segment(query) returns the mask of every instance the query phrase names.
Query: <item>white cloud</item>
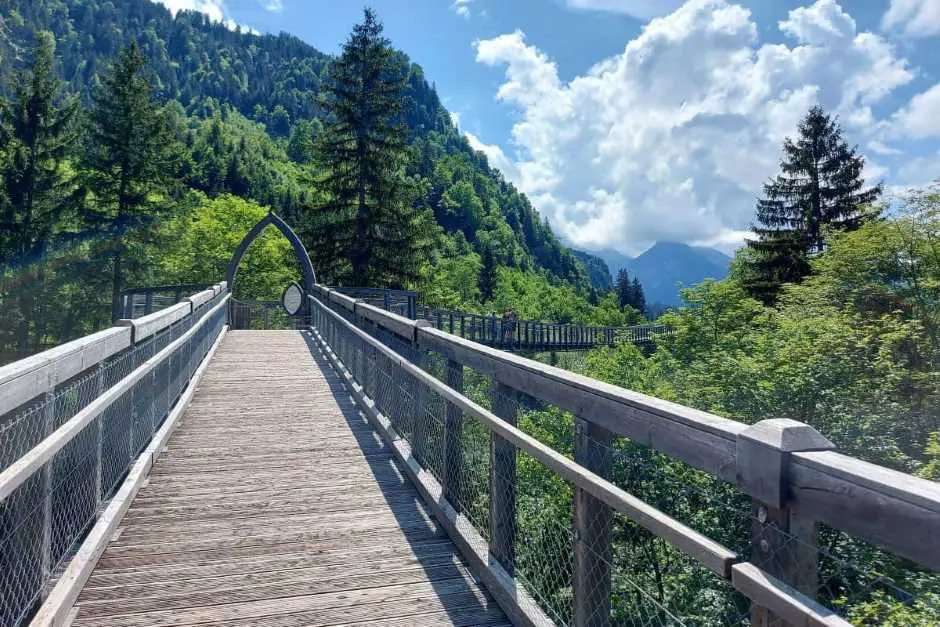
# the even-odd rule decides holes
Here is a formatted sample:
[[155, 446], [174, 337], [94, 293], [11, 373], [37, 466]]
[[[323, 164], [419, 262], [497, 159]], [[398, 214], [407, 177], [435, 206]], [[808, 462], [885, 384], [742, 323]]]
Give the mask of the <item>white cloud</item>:
[[806, 7], [800, 7], [790, 12], [787, 20], [779, 22], [780, 30], [796, 38], [802, 42], [810, 44], [824, 44], [835, 39], [851, 38], [855, 35], [856, 23], [834, 0], [819, 0], [816, 4]]
[[898, 134], [913, 138], [940, 137], [940, 82], [925, 92], [913, 96], [909, 104], [894, 114], [892, 119], [894, 131]]
[[936, 0], [891, 0], [890, 5], [882, 20], [882, 26], [886, 29], [898, 29], [909, 35], [917, 37], [925, 37], [940, 34], [940, 2]]
[[583, 10], [601, 11], [626, 14], [641, 20], [645, 20], [670, 13], [682, 4], [682, 0], [566, 0], [568, 7]]
[[466, 19], [470, 19], [471, 15], [471, 9], [470, 7], [473, 1], [474, 0], [455, 0], [451, 7], [455, 11], [457, 15]]
[[259, 2], [264, 9], [271, 12], [282, 12], [284, 8], [284, 0], [259, 0]]
[[[155, 0], [166, 6], [174, 16], [181, 10], [197, 11], [205, 14], [214, 22], [220, 22], [233, 31], [239, 28], [244, 32], [259, 34], [258, 31], [245, 25], [239, 24], [232, 19], [225, 17], [228, 13], [224, 0]], [[281, 0], [268, 0], [272, 3], [280, 3]]]
[[216, 22], [220, 22], [224, 21], [224, 16], [226, 12], [223, 0], [156, 0], [163, 4], [175, 15], [181, 10], [188, 10], [202, 12], [209, 16], [210, 19]]
[[[657, 240], [740, 242], [754, 215], [754, 205], [764, 181], [777, 172], [782, 140], [793, 133], [800, 118], [816, 102], [839, 115], [852, 143], [873, 140], [880, 124], [871, 108], [897, 87], [913, 80], [913, 73], [886, 40], [872, 33], [857, 33], [854, 20], [830, 0], [792, 11], [779, 26], [796, 44], [759, 44], [758, 27], [748, 10], [723, 0], [691, 0], [669, 16], [653, 19], [622, 53], [605, 60], [569, 82], [561, 81], [554, 61], [528, 42], [520, 31], [475, 43], [479, 63], [505, 67], [505, 79], [496, 97], [520, 112], [511, 134], [517, 157], [513, 179], [566, 238], [581, 247], [614, 247], [626, 253], [638, 253]], [[883, 174], [873, 163], [868, 173]]]

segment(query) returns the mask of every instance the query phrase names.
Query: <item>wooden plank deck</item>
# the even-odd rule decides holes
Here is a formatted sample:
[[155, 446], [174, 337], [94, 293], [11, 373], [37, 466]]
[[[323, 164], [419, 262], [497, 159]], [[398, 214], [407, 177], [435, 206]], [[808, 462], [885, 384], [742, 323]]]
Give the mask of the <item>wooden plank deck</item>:
[[220, 624], [244, 626], [355, 625], [403, 626], [408, 625], [509, 625], [496, 603], [473, 579], [445, 533], [440, 530], [382, 442], [356, 410], [333, 371], [304, 334], [294, 331], [229, 331], [204, 376], [189, 408], [78, 599], [74, 624], [91, 626]]

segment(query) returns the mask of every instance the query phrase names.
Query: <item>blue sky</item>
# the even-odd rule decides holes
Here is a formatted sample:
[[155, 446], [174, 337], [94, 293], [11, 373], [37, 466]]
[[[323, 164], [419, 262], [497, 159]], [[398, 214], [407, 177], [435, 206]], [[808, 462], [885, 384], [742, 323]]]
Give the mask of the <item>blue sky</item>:
[[[659, 240], [675, 240], [732, 250], [744, 240], [761, 183], [776, 172], [781, 142], [809, 106], [818, 102], [840, 116], [847, 136], [868, 159], [868, 178], [884, 181], [891, 193], [940, 178], [940, 0], [823, 0], [796, 2], [771, 0], [529, 0], [372, 0], [392, 42], [422, 66], [470, 140], [526, 194], [566, 240], [587, 249], [614, 248], [633, 255]], [[325, 52], [336, 52], [361, 13], [363, 3], [343, 0], [162, 0], [172, 8], [195, 8], [263, 32], [289, 31]]]

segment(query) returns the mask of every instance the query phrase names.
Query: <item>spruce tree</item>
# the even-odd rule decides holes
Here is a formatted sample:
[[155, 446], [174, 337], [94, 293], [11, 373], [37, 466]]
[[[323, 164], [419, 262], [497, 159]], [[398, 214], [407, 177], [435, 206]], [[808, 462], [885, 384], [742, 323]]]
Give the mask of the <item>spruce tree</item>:
[[646, 315], [646, 306], [645, 295], [641, 284], [638, 278], [634, 277], [632, 284], [631, 294], [632, 298], [630, 305], [641, 314]]
[[17, 351], [21, 357], [27, 353], [30, 324], [34, 319], [34, 304], [45, 280], [42, 262], [54, 237], [63, 226], [71, 206], [73, 181], [63, 164], [75, 148], [77, 136], [74, 122], [78, 104], [75, 98], [63, 98], [61, 84], [55, 74], [55, 42], [51, 33], [42, 30], [37, 33], [31, 68], [17, 74], [11, 102], [3, 106], [0, 121], [4, 150], [4, 158], [0, 196], [0, 266], [16, 265], [21, 272], [21, 287], [18, 291]]
[[408, 158], [407, 135], [402, 116], [405, 84], [403, 65], [382, 34], [383, 28], [372, 10], [366, 8], [363, 22], [355, 26], [339, 57], [330, 67], [324, 104], [328, 115], [318, 142], [320, 163], [330, 171], [322, 183], [329, 198], [308, 217], [306, 233], [319, 273], [329, 280], [347, 284], [396, 287], [418, 279], [421, 264], [426, 260], [430, 242], [430, 223], [427, 214], [414, 209], [415, 185], [404, 173]]
[[747, 243], [755, 252], [751, 276], [748, 280], [748, 290], [756, 297], [768, 303], [773, 303], [782, 284], [798, 282], [810, 272], [809, 256], [824, 250], [825, 229], [853, 230], [875, 215], [869, 206], [881, 195], [881, 185], [865, 188], [862, 175], [865, 160], [844, 140], [839, 124], [819, 106], [814, 106], [799, 124], [797, 140], [785, 139], [781, 173], [764, 185], [764, 196], [757, 204], [757, 225], [753, 229], [759, 239]]
[[94, 203], [87, 212], [86, 219], [92, 226], [111, 239], [109, 249], [112, 265], [112, 318], [121, 317], [120, 298], [123, 287], [125, 254], [133, 235], [144, 236], [145, 229], [155, 225], [155, 221], [169, 211], [165, 196], [173, 181], [181, 147], [173, 134], [165, 110], [156, 103], [145, 70], [145, 60], [136, 43], [123, 50], [95, 93], [84, 163], [88, 189], [94, 196]]
[[625, 306], [630, 305], [633, 298], [633, 293], [632, 284], [630, 280], [629, 275], [626, 269], [621, 268], [618, 273], [615, 285], [615, 289], [617, 296], [619, 306], [622, 311]]
[[491, 246], [485, 246], [482, 256], [478, 284], [482, 301], [488, 301], [492, 299], [495, 290], [497, 277], [496, 270], [496, 260]]

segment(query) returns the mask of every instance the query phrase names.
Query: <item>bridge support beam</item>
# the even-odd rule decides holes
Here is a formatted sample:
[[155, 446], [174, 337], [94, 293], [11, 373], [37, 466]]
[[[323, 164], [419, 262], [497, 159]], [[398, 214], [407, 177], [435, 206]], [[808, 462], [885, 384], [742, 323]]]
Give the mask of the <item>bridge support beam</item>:
[[[516, 447], [491, 431], [490, 473], [490, 553], [511, 576], [515, 571], [516, 521]], [[493, 381], [492, 399], [493, 413], [515, 427], [517, 420], [517, 392], [504, 384]]]
[[[576, 487], [574, 491], [574, 566], [572, 582], [574, 599], [573, 624], [577, 627], [608, 627], [610, 623], [611, 608], [612, 512], [610, 507], [584, 490]], [[605, 479], [609, 479], [611, 473], [613, 433], [580, 418], [575, 418], [575, 462]]]
[[[766, 572], [815, 600], [818, 592], [818, 531], [816, 521], [797, 512], [790, 506], [788, 490], [788, 467], [792, 453], [835, 449], [834, 445], [811, 427], [797, 421], [786, 419], [769, 419], [752, 425], [738, 435], [736, 460], [738, 481], [743, 491], [752, 496], [751, 561]], [[751, 608], [751, 624], [757, 626], [780, 624], [781, 620], [766, 608], [754, 603]]]

